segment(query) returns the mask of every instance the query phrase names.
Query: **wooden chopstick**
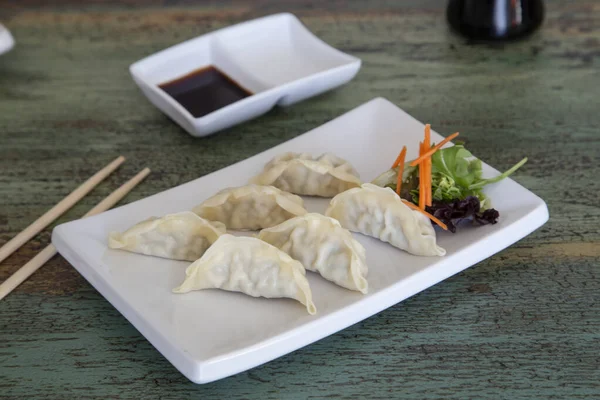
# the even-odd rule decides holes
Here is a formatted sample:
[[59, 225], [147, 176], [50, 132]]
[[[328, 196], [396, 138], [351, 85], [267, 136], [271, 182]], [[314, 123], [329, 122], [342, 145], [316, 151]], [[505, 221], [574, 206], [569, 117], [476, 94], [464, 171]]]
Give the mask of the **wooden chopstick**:
[[[0, 300], [1, 300], [36, 271], [57, 253], [55, 246], [50, 244], [27, 263], [18, 270], [0, 285]], [[150, 173], [150, 169], [146, 168], [113, 192], [89, 211], [83, 218], [91, 216], [100, 213], [109, 209], [124, 197]]]
[[124, 157], [120, 156], [95, 174], [77, 188], [61, 201], [9, 241], [0, 248], [0, 263], [9, 256], [16, 250], [46, 227], [75, 204], [115, 170], [125, 161]]

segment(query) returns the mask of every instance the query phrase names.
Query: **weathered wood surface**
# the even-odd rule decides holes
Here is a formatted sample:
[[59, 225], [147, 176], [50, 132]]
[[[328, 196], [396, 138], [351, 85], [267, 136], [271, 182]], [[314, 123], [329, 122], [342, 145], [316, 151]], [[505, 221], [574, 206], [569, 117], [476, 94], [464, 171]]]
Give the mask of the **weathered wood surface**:
[[[529, 40], [505, 46], [472, 46], [448, 33], [441, 1], [260, 1], [194, 2], [90, 1], [84, 5], [72, 0], [48, 1], [0, 1], [0, 20], [13, 31], [18, 46], [0, 59], [0, 243], [4, 243], [91, 174], [120, 153], [129, 158], [122, 168], [57, 222], [75, 219], [143, 166], [150, 166], [155, 173], [125, 199], [134, 201], [214, 171], [305, 132], [374, 97], [385, 96], [420, 120], [430, 121], [439, 132], [461, 131], [475, 154], [501, 169], [528, 155], [531, 162], [514, 178], [547, 200], [552, 218], [544, 227], [512, 247], [470, 269], [382, 313], [326, 339], [253, 370], [208, 385], [196, 386], [185, 379], [106, 301], [59, 256], [0, 303], [0, 399], [124, 398], [261, 398], [508, 398], [600, 398], [600, 207], [600, 135], [600, 5], [594, 0], [548, 1], [548, 17], [542, 30]], [[363, 68], [355, 80], [343, 88], [287, 109], [278, 109], [261, 118], [203, 140], [190, 137], [145, 101], [127, 74], [130, 62], [183, 40], [245, 19], [281, 11], [294, 11], [314, 33], [336, 47], [364, 59]], [[49, 229], [0, 265], [0, 280], [5, 279], [50, 241]]]

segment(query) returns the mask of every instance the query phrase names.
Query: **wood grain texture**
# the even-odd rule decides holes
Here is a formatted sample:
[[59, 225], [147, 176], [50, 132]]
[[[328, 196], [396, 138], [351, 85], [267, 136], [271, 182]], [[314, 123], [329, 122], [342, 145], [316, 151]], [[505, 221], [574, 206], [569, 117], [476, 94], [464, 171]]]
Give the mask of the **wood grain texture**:
[[[0, 19], [11, 29], [18, 45], [0, 60], [0, 245], [8, 240], [118, 154], [126, 155], [128, 162], [56, 223], [75, 219], [146, 165], [154, 173], [124, 200], [130, 202], [178, 185], [246, 158], [307, 131], [376, 96], [384, 96], [443, 134], [460, 131], [475, 155], [501, 170], [527, 155], [530, 161], [514, 178], [546, 200], [552, 217], [543, 228], [488, 260], [404, 302], [335, 335], [258, 368], [202, 387], [188, 382], [147, 341], [64, 260], [57, 256], [0, 304], [0, 399], [255, 398], [259, 399], [386, 398], [594, 399], [600, 397], [600, 209], [598, 205], [600, 166], [600, 5], [594, 0], [548, 1], [548, 14], [543, 29], [528, 40], [504, 46], [471, 45], [448, 33], [441, 1], [221, 1], [46, 1], [28, 0], [18, 2], [0, 1]], [[128, 66], [138, 59], [183, 40], [243, 20], [280, 11], [294, 11], [309, 28], [328, 43], [363, 59], [363, 68], [348, 86], [286, 109], [277, 109], [260, 118], [205, 139], [193, 139], [146, 102], [129, 77]], [[2, 281], [50, 242], [48, 229], [0, 265]]]

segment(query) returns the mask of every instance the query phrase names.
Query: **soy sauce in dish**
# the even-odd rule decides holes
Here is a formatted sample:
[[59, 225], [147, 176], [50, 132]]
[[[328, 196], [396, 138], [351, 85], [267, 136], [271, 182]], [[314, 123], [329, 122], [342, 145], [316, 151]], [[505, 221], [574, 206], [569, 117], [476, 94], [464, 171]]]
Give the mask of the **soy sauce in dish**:
[[252, 93], [247, 90], [217, 68], [213, 66], [209, 66], [194, 71], [181, 77], [159, 85], [159, 87], [179, 103], [192, 114], [196, 118], [202, 117], [219, 109], [252, 95]]

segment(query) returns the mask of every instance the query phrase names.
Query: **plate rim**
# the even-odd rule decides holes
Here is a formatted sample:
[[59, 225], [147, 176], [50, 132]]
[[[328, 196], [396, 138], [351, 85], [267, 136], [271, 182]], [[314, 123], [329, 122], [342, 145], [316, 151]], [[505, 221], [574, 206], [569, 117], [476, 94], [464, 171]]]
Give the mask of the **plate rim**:
[[[529, 192], [535, 199], [527, 213], [502, 229], [487, 236], [483, 240], [487, 251], [472, 251], [474, 247], [482, 246], [481, 240], [470, 244], [458, 252], [441, 258], [434, 264], [428, 266], [357, 302], [339, 309], [324, 317], [318, 318], [257, 343], [199, 361], [173, 344], [128, 304], [111, 285], [95, 272], [95, 268], [74, 249], [66, 238], [70, 229], [81, 221], [77, 220], [59, 225], [52, 232], [52, 242], [60, 252], [84, 277], [110, 303], [166, 358], [184, 375], [194, 383], [207, 383], [230, 376], [255, 367], [303, 347], [370, 317], [454, 275], [495, 254], [525, 237], [543, 225], [549, 218], [548, 208], [544, 200], [523, 186], [517, 183], [523, 189]], [[183, 187], [211, 175], [228, 169], [232, 169], [254, 157], [260, 157], [267, 152], [301, 139], [306, 135], [352, 113], [358, 113], [362, 109], [379, 104], [393, 107], [398, 111], [416, 120], [416, 119], [385, 98], [377, 97], [352, 109], [341, 115], [304, 133], [270, 148], [211, 173], [145, 198], [121, 207], [127, 207], [144, 200], [148, 200], [172, 190], [179, 190]], [[438, 274], [435, 279], [424, 279], [424, 275], [430, 274], [432, 269], [442, 270], [445, 274]], [[89, 219], [102, 218], [103, 213]], [[460, 257], [461, 261], [457, 263], [453, 262]], [[117, 211], [120, 207], [107, 212]], [[360, 306], [361, 312], [355, 313]], [[512, 230], [507, 236], [507, 229]], [[113, 301], [106, 296], [113, 296]]]

